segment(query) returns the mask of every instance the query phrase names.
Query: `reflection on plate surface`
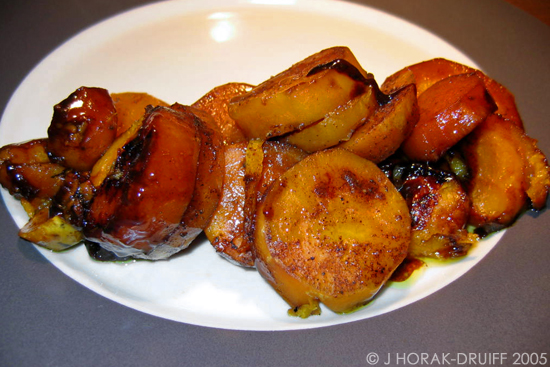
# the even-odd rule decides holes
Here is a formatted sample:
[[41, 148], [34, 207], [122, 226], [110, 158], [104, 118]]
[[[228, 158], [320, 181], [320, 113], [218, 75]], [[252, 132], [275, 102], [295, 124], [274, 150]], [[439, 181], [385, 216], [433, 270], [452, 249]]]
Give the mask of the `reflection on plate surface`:
[[[163, 2], [136, 9], [107, 20], [79, 34], [55, 50], [32, 71], [15, 92], [6, 108], [0, 127], [0, 145], [46, 136], [54, 105], [82, 85], [107, 88], [110, 92], [143, 91], [171, 103], [191, 104], [215, 86], [231, 82], [259, 83], [309, 55], [328, 47], [339, 45], [348, 46], [366, 70], [374, 74], [379, 84], [392, 73], [410, 64], [436, 57], [443, 57], [477, 67], [469, 58], [441, 39], [403, 20], [373, 9], [342, 2], [312, 0], [283, 2], [220, 0], [219, 1]], [[367, 306], [352, 314], [341, 316], [324, 309], [322, 315], [303, 320], [287, 316], [288, 306], [255, 271], [235, 266], [218, 256], [203, 235], [186, 251], [168, 261], [117, 264], [95, 262], [89, 258], [83, 246], [65, 253], [58, 254], [38, 249], [46, 258], [67, 275], [99, 294], [132, 308], [157, 316], [185, 323], [221, 328], [251, 330], [283, 330], [311, 328], [338, 324], [364, 319], [397, 309], [432, 294], [461, 276], [482, 259], [499, 240], [499, 233], [475, 247], [466, 259], [444, 266], [430, 266], [412, 284], [387, 287]], [[3, 190], [2, 194], [10, 212], [19, 226], [25, 225], [27, 217], [20, 205]]]

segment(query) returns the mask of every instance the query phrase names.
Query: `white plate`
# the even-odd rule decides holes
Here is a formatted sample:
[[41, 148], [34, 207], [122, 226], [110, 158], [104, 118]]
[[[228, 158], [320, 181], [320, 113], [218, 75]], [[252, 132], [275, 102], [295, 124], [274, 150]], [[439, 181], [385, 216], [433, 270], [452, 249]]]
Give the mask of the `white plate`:
[[[436, 36], [400, 19], [373, 9], [343, 2], [318, 0], [278, 1], [201, 0], [163, 2], [136, 9], [107, 20], [79, 34], [62, 45], [41, 62], [27, 77], [13, 95], [4, 113], [0, 127], [0, 145], [46, 136], [54, 105], [82, 85], [105, 87], [111, 92], [145, 91], [166, 101], [190, 104], [215, 86], [235, 81], [257, 84], [311, 54], [336, 44], [349, 46], [363, 66], [381, 83], [385, 77], [407, 65], [435, 57], [444, 57], [477, 67], [468, 57]], [[413, 284], [386, 287], [367, 307], [343, 317], [324, 309], [322, 315], [303, 320], [287, 316], [287, 305], [256, 272], [235, 266], [218, 256], [203, 237], [183, 254], [168, 261], [121, 264], [95, 262], [89, 258], [84, 247], [60, 254], [38, 249], [48, 260], [66, 274], [95, 292], [129, 307], [157, 316], [185, 323], [221, 328], [251, 330], [279, 330], [302, 329], [339, 324], [364, 319], [397, 309], [430, 295], [455, 280], [476, 264], [494, 247], [501, 235], [496, 235], [474, 248], [466, 259], [444, 266], [430, 266]], [[20, 205], [3, 190], [3, 197], [17, 225], [22, 226], [28, 220]]]

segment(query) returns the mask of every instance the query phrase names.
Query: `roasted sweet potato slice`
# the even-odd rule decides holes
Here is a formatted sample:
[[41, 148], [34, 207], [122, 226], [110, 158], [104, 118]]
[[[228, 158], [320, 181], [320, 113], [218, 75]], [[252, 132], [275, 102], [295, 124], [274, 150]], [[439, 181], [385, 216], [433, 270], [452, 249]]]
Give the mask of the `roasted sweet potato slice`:
[[190, 228], [195, 228], [204, 229], [208, 224], [217, 206], [222, 195], [223, 176], [225, 171], [224, 166], [224, 145], [223, 138], [214, 119], [206, 112], [190, 106], [186, 106], [175, 103], [171, 108], [185, 115], [194, 122], [200, 137], [201, 144], [197, 164], [197, 169], [194, 189], [192, 198], [182, 219], [182, 224]]
[[260, 273], [289, 304], [294, 312], [304, 317], [317, 312], [319, 301], [335, 312], [348, 312], [367, 302], [377, 293], [406, 255], [410, 239], [410, 217], [405, 201], [382, 171], [373, 163], [343, 149], [330, 149], [317, 152], [305, 158], [288, 170], [273, 183], [258, 209], [255, 235], [256, 265]]
[[509, 226], [526, 207], [528, 198], [530, 198], [535, 208], [539, 209], [543, 207], [547, 199], [550, 182], [550, 174], [546, 159], [542, 153], [536, 146], [535, 141], [527, 136], [523, 131], [512, 122], [497, 115], [491, 115], [486, 121], [473, 131], [460, 145], [460, 149], [470, 169], [471, 177], [468, 187], [468, 192], [472, 202], [470, 218], [470, 223], [479, 228], [480, 233], [488, 233]]
[[406, 199], [410, 209], [412, 224], [412, 237], [409, 249], [409, 257], [447, 259], [465, 256], [477, 239], [476, 235], [468, 233], [466, 227], [470, 213], [470, 199], [459, 181], [454, 175], [418, 164], [413, 164], [402, 172], [405, 177], [400, 191]]
[[405, 67], [388, 77], [381, 86], [381, 90], [386, 93], [390, 94], [408, 84], [416, 84], [418, 96], [434, 84], [441, 80], [453, 75], [472, 73], [476, 73], [483, 81], [488, 91], [491, 95], [497, 106], [496, 113], [511, 121], [519, 127], [523, 129], [523, 123], [516, 105], [514, 95], [505, 87], [479, 70], [470, 67], [456, 62], [441, 58], [436, 58]]
[[205, 230], [207, 237], [218, 253], [230, 261], [241, 266], [254, 267], [254, 257], [249, 231], [254, 231], [255, 221], [255, 210], [257, 203], [261, 201], [266, 190], [272, 182], [288, 169], [306, 156], [305, 152], [289, 144], [273, 141], [268, 141], [264, 143], [260, 141], [252, 141], [252, 143], [240, 143], [227, 145], [225, 155], [225, 178], [223, 186], [223, 195], [210, 224]]
[[127, 130], [137, 121], [142, 118], [145, 113], [148, 106], [152, 107], [163, 106], [168, 107], [169, 104], [147, 93], [141, 92], [124, 92], [122, 93], [111, 93], [111, 97], [113, 101], [117, 114], [117, 122], [116, 135], [119, 136]]
[[470, 219], [471, 224], [488, 232], [501, 229], [511, 224], [524, 208], [526, 204], [526, 194], [527, 182], [525, 172], [525, 159], [519, 148], [518, 137], [522, 134], [519, 130], [496, 115], [492, 115], [470, 135], [465, 140], [461, 145], [461, 151], [470, 169], [472, 175], [468, 189], [472, 204]]
[[327, 114], [356, 96], [364, 90], [364, 84], [344, 73], [332, 68], [328, 68], [309, 74], [315, 68], [335, 60], [345, 60], [361, 71], [361, 67], [350, 50], [346, 47], [333, 47], [319, 52], [295, 64], [288, 69], [267, 80], [254, 88], [249, 92], [233, 98], [229, 104], [229, 114], [237, 123], [248, 139], [256, 138], [265, 139], [285, 134], [302, 128], [320, 120]]
[[392, 95], [390, 101], [377, 107], [377, 108], [371, 117], [353, 133], [350, 139], [340, 144], [339, 147], [346, 149], [362, 157], [378, 163], [395, 153], [402, 143], [411, 133], [419, 118], [419, 113], [415, 85], [409, 84]]
[[408, 157], [415, 161], [437, 161], [446, 151], [457, 143], [468, 134], [490, 114], [495, 110], [495, 106], [484, 85], [482, 80], [474, 74], [459, 74], [444, 79], [436, 83], [418, 97], [418, 103], [420, 117], [408, 138], [402, 143], [402, 149]]
[[115, 168], [98, 189], [91, 204], [84, 232], [87, 238], [121, 257], [130, 256], [149, 259], [164, 259], [186, 247], [200, 233], [200, 229], [190, 228], [181, 225], [180, 222], [193, 196], [201, 140], [193, 118], [166, 107], [158, 106], [147, 114], [137, 137], [124, 146], [116, 162]]
[[237, 125], [235, 121], [229, 116], [228, 107], [229, 101], [233, 98], [251, 91], [254, 86], [246, 83], [238, 83], [234, 82], [218, 86], [214, 88], [194, 103], [191, 106], [207, 112], [213, 117], [223, 137], [225, 144], [231, 144], [240, 142], [244, 142], [247, 140], [243, 133]]
[[283, 141], [290, 143], [308, 152], [313, 152], [331, 147], [349, 139], [357, 127], [361, 126], [372, 114], [378, 105], [376, 94], [370, 86], [366, 92], [359, 96], [338, 107], [329, 113], [320, 121], [310, 125], [300, 131], [295, 132], [284, 138]]
[[56, 194], [63, 181], [63, 173], [66, 168], [61, 165], [50, 162], [46, 148], [47, 144], [47, 139], [36, 139], [23, 143], [6, 145], [0, 149], [0, 184], [8, 190], [12, 195], [30, 200], [34, 198], [51, 198]]

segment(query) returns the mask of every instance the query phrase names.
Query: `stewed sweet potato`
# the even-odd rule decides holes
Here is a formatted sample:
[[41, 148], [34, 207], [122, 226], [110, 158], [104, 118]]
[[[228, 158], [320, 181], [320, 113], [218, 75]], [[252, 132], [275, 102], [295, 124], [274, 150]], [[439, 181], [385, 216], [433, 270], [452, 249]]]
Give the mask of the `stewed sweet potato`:
[[310, 125], [302, 130], [292, 133], [282, 140], [294, 145], [308, 152], [313, 152], [331, 147], [349, 139], [356, 128], [362, 125], [371, 115], [378, 105], [375, 92], [372, 87], [368, 87], [364, 93], [350, 100], [329, 113], [320, 121]]
[[361, 93], [364, 88], [363, 83], [335, 69], [327, 68], [310, 73], [314, 68], [336, 60], [345, 60], [366, 75], [354, 56], [347, 47], [334, 47], [318, 52], [295, 64], [288, 69], [265, 81], [248, 92], [233, 98], [230, 102], [228, 107], [231, 118], [235, 120], [248, 139], [256, 138], [265, 139], [285, 134], [305, 127], [321, 119], [328, 113]]
[[142, 118], [145, 113], [148, 106], [152, 108], [159, 106], [164, 106], [168, 108], [169, 104], [147, 93], [141, 92], [124, 92], [122, 93], [112, 93], [111, 95], [117, 114], [117, 121], [116, 136], [118, 137], [127, 130], [137, 121]]
[[483, 80], [484, 84], [497, 106], [496, 113], [509, 120], [519, 127], [523, 129], [523, 123], [516, 105], [514, 95], [505, 87], [479, 70], [473, 68], [453, 61], [442, 58], [436, 58], [405, 67], [388, 77], [381, 86], [382, 91], [389, 94], [409, 84], [416, 84], [418, 96], [434, 84], [441, 80], [453, 75], [474, 73]]
[[257, 211], [255, 238], [256, 266], [260, 273], [289, 304], [294, 311], [304, 317], [317, 312], [319, 301], [335, 312], [348, 312], [367, 302], [375, 295], [406, 256], [411, 234], [409, 213], [405, 201], [382, 171], [373, 163], [343, 149], [330, 149], [313, 153], [289, 169], [272, 184]]
[[223, 137], [225, 144], [231, 144], [240, 142], [244, 142], [247, 140], [243, 133], [229, 114], [228, 109], [228, 105], [231, 99], [251, 91], [254, 86], [246, 83], [240, 83], [234, 82], [218, 86], [214, 88], [194, 103], [193, 102], [192, 107], [202, 110], [210, 114], [216, 123]]
[[468, 185], [468, 192], [472, 202], [470, 217], [470, 223], [485, 233], [492, 232], [510, 225], [527, 206], [528, 191], [539, 209], [544, 205], [547, 197], [550, 180], [548, 165], [544, 156], [534, 145], [533, 140], [526, 136], [524, 132], [512, 122], [497, 115], [491, 115], [460, 144], [461, 151], [471, 172], [471, 179]]
[[222, 188], [224, 177], [224, 143], [223, 138], [214, 119], [207, 113], [190, 106], [186, 106], [176, 103], [171, 108], [185, 115], [193, 121], [198, 132], [201, 141], [200, 152], [198, 157], [195, 184], [193, 191], [192, 198], [182, 219], [182, 221], [187, 227], [203, 229], [207, 226], [217, 206], [222, 195]]
[[490, 114], [496, 109], [493, 101], [487, 92], [482, 80], [475, 74], [459, 74], [444, 79], [434, 84], [418, 97], [418, 103], [420, 117], [408, 138], [403, 142], [402, 149], [408, 157], [415, 161], [437, 161], [446, 151], [457, 143], [468, 134]]
[[163, 259], [184, 248], [197, 236], [200, 230], [181, 226], [180, 222], [193, 196], [201, 140], [194, 121], [190, 116], [162, 106], [152, 110], [145, 119], [137, 137], [125, 146], [117, 160], [114, 171], [102, 183], [92, 202], [84, 231], [87, 238], [120, 256], [130, 256], [152, 259]]
[[412, 237], [407, 256], [414, 258], [431, 258], [444, 259], [462, 257], [466, 255], [471, 247], [477, 240], [477, 236], [468, 232], [466, 227], [470, 213], [470, 200], [460, 181], [452, 174], [434, 169], [423, 165], [413, 164], [405, 169], [402, 173], [400, 191], [405, 198], [410, 209], [412, 224]]
[[47, 139], [36, 139], [23, 143], [6, 145], [0, 149], [0, 184], [4, 187], [9, 190], [10, 194], [19, 197], [30, 200], [36, 197], [41, 198], [51, 198], [56, 194], [63, 181], [62, 175], [66, 168], [59, 164], [51, 162], [48, 156], [47, 147]]
[[74, 92], [61, 102], [54, 106], [54, 111], [51, 123], [48, 129], [48, 146], [49, 152], [55, 162], [69, 168], [84, 171], [89, 171], [115, 139], [117, 130], [117, 114], [112, 100], [107, 90], [100, 88], [81, 87]]
[[391, 95], [390, 101], [379, 106], [363, 125], [359, 126], [353, 133], [348, 141], [343, 142], [338, 146], [376, 163], [381, 162], [397, 151], [403, 142], [411, 133], [419, 118], [419, 114], [415, 84], [409, 84]]
[[[205, 234], [218, 253], [230, 261], [241, 266], [254, 267], [254, 258], [252, 244], [249, 238], [255, 234], [246, 232], [254, 230], [256, 205], [263, 200], [264, 193], [274, 180], [288, 169], [306, 156], [305, 152], [289, 144], [273, 141], [264, 142], [254, 141], [250, 143], [239, 143], [228, 145], [225, 152], [225, 169], [223, 189], [223, 195], [211, 221], [205, 230]], [[246, 149], [251, 147], [253, 152]]]

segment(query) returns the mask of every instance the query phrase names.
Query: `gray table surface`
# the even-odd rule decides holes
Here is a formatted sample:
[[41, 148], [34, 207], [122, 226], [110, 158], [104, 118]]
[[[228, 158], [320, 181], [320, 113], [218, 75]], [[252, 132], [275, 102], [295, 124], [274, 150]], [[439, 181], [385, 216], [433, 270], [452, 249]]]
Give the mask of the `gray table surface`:
[[[490, 254], [464, 276], [438, 292], [409, 306], [371, 319], [338, 326], [291, 332], [250, 332], [222, 330], [182, 324], [151, 316], [128, 308], [93, 293], [60, 272], [27, 243], [18, 239], [16, 227], [2, 202], [0, 208], [0, 366], [367, 366], [366, 356], [372, 352], [379, 353], [381, 366], [389, 353], [395, 364], [397, 356], [407, 353], [456, 356], [460, 353], [501, 353], [507, 360], [493, 359], [493, 365], [511, 365], [516, 353], [550, 353], [550, 212], [524, 215]], [[546, 154], [550, 154], [548, 103], [550, 80], [550, 27], [502, 0], [457, 1], [453, 0], [366, 0], [356, 2], [384, 10], [423, 27], [445, 39], [467, 54], [483, 69], [514, 92], [528, 132], [540, 140], [539, 145]], [[17, 0], [0, 4], [0, 108], [4, 109], [15, 88], [40, 60], [69, 37], [100, 20], [148, 2], [141, 0], [57, 0], [53, 1]]]

